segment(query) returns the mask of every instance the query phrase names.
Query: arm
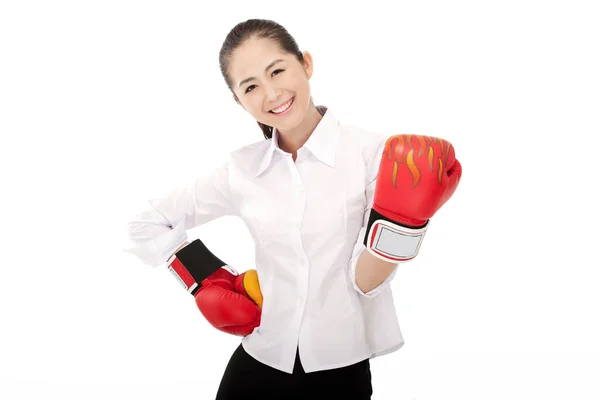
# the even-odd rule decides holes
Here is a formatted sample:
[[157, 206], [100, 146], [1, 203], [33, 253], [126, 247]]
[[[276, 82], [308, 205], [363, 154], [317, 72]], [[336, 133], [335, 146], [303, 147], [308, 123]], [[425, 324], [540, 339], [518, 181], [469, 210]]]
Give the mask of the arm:
[[[379, 149], [379, 161], [375, 179], [369, 184], [368, 193], [371, 208], [368, 212], [368, 218], [361, 234], [364, 240], [360, 255], [356, 261], [354, 276], [356, 287], [362, 291], [376, 290], [392, 277], [398, 263], [412, 260], [417, 256], [431, 217], [451, 198], [458, 185], [462, 174], [462, 167], [456, 158], [453, 146], [446, 140], [427, 136], [406, 134], [390, 136], [384, 144], [384, 150]], [[373, 164], [371, 161], [368, 173], [372, 173]], [[370, 253], [365, 255], [365, 248]]]
[[364, 293], [369, 293], [382, 284], [395, 270], [398, 265], [397, 263], [387, 262], [376, 257], [364, 248], [361, 252], [356, 265], [356, 283], [359, 289]]
[[367, 232], [374, 196], [379, 165], [386, 138], [382, 138], [368, 156], [366, 164], [368, 180], [367, 186], [365, 191], [366, 199], [366, 207], [364, 211], [363, 222], [363, 226], [359, 233], [350, 262], [350, 278], [359, 294], [369, 297], [377, 296], [393, 278], [398, 264], [385, 261], [376, 257], [368, 251], [364, 243], [364, 239]]
[[146, 264], [155, 267], [165, 264], [170, 257], [188, 243], [187, 230], [205, 223], [222, 216], [232, 214], [234, 210], [229, 189], [228, 168], [227, 164], [223, 164], [207, 175], [199, 177], [186, 186], [178, 188], [159, 198], [154, 198], [149, 201], [150, 207], [143, 210], [127, 223], [127, 233], [132, 246], [124, 250], [135, 255]]

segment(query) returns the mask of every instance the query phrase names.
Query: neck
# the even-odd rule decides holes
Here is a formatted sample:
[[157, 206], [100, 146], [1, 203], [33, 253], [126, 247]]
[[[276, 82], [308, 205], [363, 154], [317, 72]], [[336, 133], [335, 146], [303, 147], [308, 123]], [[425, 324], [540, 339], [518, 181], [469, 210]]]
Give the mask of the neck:
[[297, 127], [292, 130], [283, 132], [279, 130], [278, 144], [281, 149], [292, 154], [295, 161], [297, 151], [304, 145], [322, 118], [322, 116], [316, 108], [312, 101], [307, 113], [307, 114], [302, 122]]

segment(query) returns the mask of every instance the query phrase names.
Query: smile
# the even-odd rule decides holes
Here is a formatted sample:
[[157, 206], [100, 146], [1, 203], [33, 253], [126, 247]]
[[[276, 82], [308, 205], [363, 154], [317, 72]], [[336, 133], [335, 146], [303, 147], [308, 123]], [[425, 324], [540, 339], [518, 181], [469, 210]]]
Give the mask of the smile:
[[291, 108], [294, 102], [295, 97], [292, 97], [289, 101], [279, 107], [269, 111], [269, 113], [276, 114], [278, 115], [283, 114]]

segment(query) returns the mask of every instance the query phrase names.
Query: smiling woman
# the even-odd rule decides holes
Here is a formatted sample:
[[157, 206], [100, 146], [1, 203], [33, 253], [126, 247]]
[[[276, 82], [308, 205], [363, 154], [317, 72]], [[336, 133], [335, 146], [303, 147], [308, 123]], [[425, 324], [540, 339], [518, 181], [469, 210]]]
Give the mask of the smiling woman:
[[[372, 394], [370, 359], [399, 349], [404, 342], [398, 323], [390, 285], [399, 263], [416, 257], [431, 217], [452, 196], [462, 173], [451, 144], [442, 139], [417, 135], [396, 135], [389, 138], [340, 123], [328, 107], [312, 103], [310, 82], [314, 70], [311, 53], [301, 50], [286, 29], [271, 20], [250, 19], [235, 26], [226, 37], [219, 55], [221, 72], [235, 102], [257, 121], [265, 138], [234, 151], [220, 167], [164, 198], [151, 201], [152, 206], [130, 223], [130, 237], [137, 244], [133, 252], [155, 266], [165, 260], [194, 296], [201, 312], [212, 325], [223, 331], [244, 337], [224, 371], [216, 399], [221, 400], [248, 398], [307, 399], [335, 398], [370, 399]], [[256, 274], [248, 274], [254, 281], [239, 276], [198, 241], [188, 242], [186, 231], [223, 215], [235, 215], [243, 220], [256, 243]], [[260, 298], [260, 309], [251, 301]]]
[[256, 119], [266, 139], [272, 137], [273, 129], [277, 129], [280, 134], [280, 147], [293, 154], [294, 160], [296, 151], [308, 138], [307, 132], [314, 130], [321, 117], [312, 101], [309, 81], [313, 72], [313, 62], [311, 54], [307, 51], [301, 52], [296, 42], [286, 29], [273, 21], [263, 20], [249, 20], [234, 27], [223, 44], [219, 58], [222, 74], [237, 103]]

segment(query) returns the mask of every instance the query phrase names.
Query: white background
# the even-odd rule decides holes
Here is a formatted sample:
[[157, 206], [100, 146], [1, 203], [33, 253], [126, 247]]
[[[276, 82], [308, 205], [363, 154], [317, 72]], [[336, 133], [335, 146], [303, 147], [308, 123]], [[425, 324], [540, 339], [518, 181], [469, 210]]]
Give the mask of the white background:
[[[405, 344], [401, 350], [372, 361], [374, 400], [600, 399], [600, 292], [598, 215], [600, 78], [598, 13], [588, 1], [416, 1], [406, 2], [254, 1], [202, 3], [198, 1], [11, 1], [0, 4], [0, 89], [2, 265], [0, 269], [0, 399], [212, 399], [224, 368], [240, 339], [212, 329], [197, 310], [194, 301], [164, 269], [151, 269], [126, 252], [126, 222], [151, 196], [207, 172], [223, 160], [227, 153], [262, 138], [258, 125], [231, 98], [218, 69], [218, 51], [229, 29], [246, 18], [271, 18], [284, 25], [315, 59], [312, 93], [318, 103], [330, 107], [343, 122], [390, 134], [409, 132], [444, 137], [453, 143], [465, 173], [456, 194], [434, 218], [418, 259], [401, 267], [392, 285]], [[226, 217], [189, 231], [190, 237], [200, 237], [215, 253], [241, 271], [253, 268], [253, 241], [240, 220]]]

